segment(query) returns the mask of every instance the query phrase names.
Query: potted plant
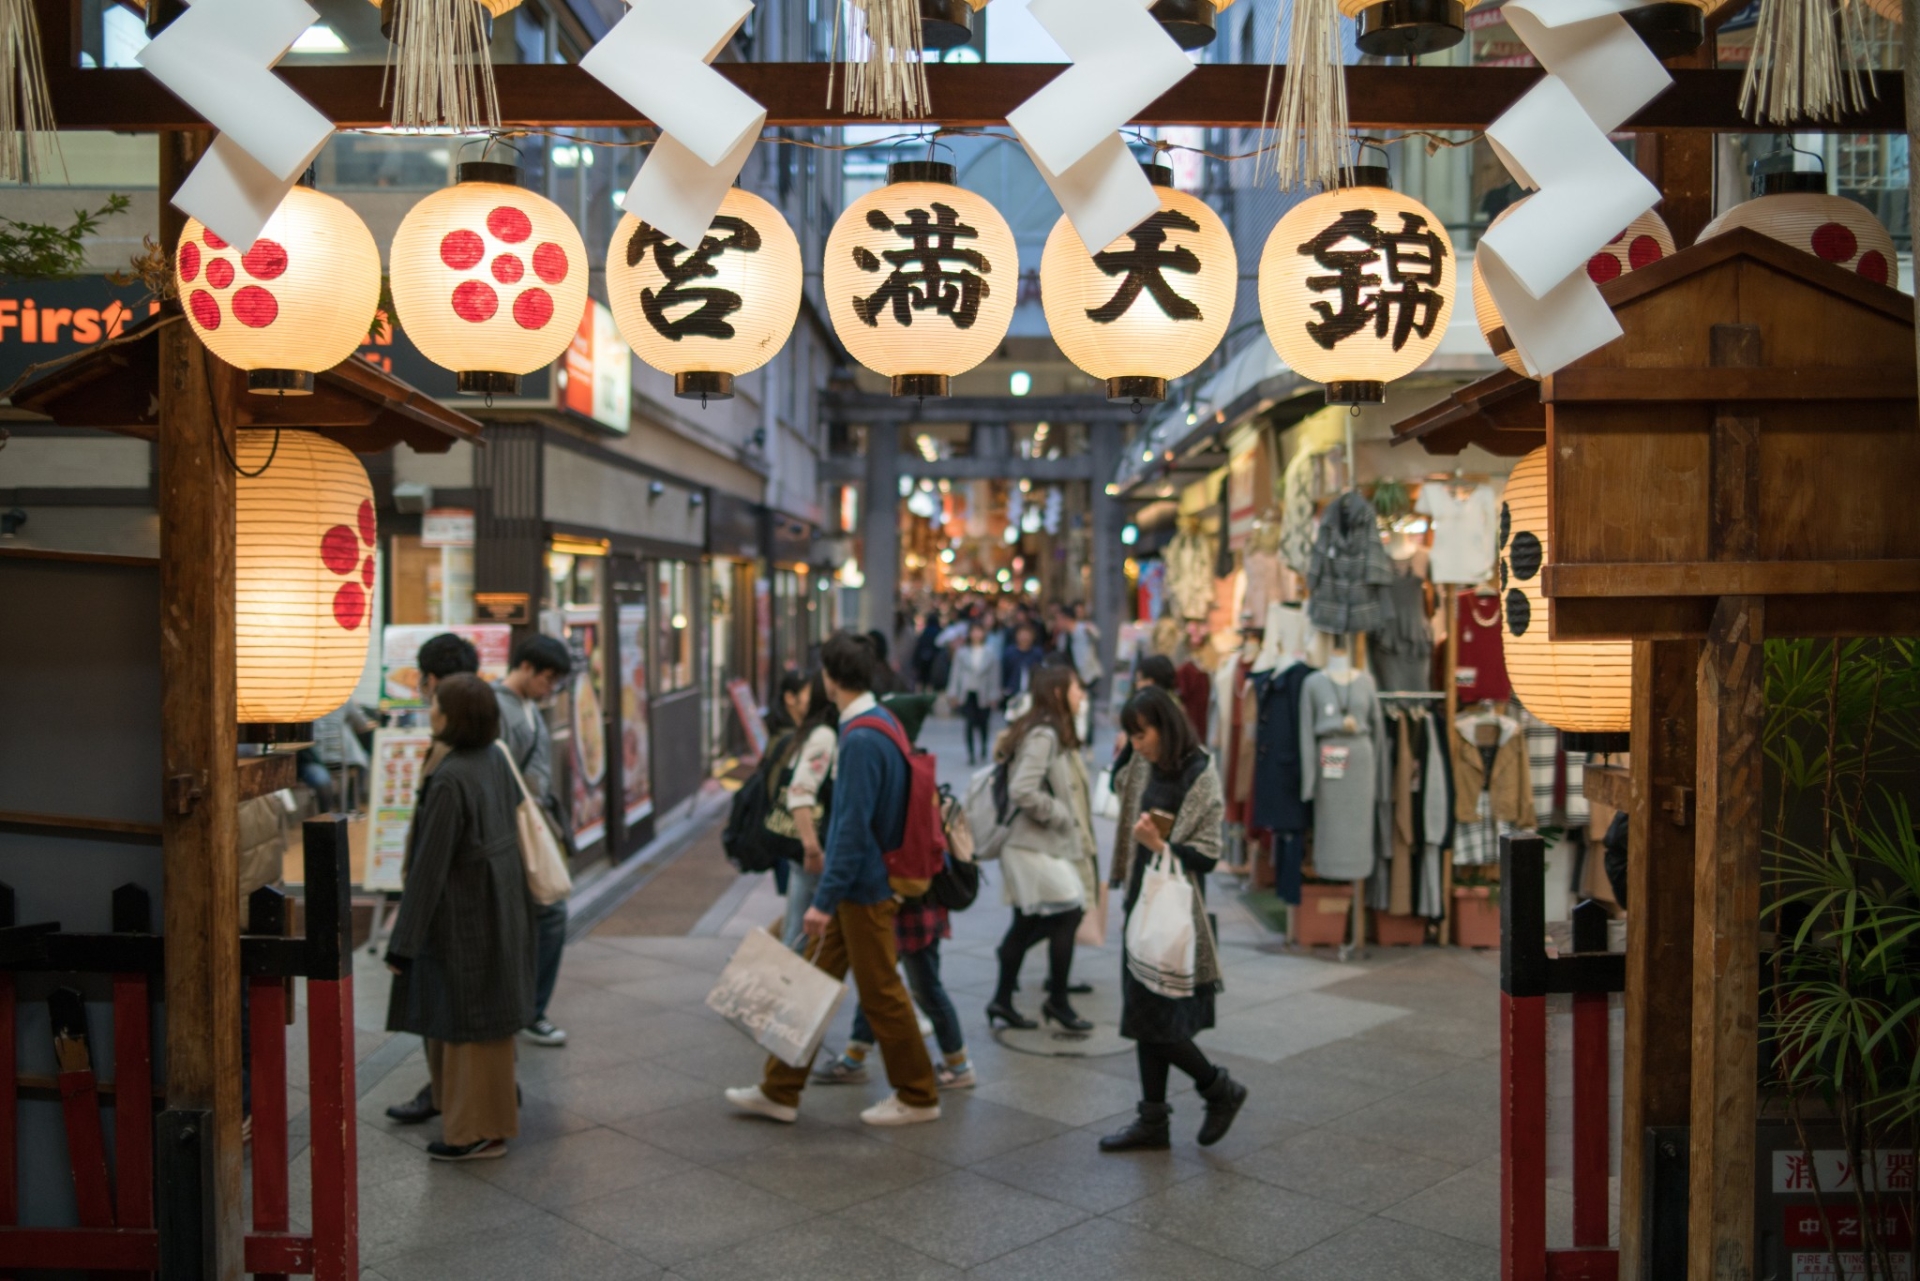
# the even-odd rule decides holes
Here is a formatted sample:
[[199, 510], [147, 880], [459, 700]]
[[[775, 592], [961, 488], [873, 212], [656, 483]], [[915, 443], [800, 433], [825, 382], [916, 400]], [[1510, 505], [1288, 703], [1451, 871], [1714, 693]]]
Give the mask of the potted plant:
[[1490, 867], [1466, 866], [1456, 868], [1453, 895], [1453, 943], [1463, 947], [1497, 949], [1501, 943], [1501, 925], [1497, 883]]

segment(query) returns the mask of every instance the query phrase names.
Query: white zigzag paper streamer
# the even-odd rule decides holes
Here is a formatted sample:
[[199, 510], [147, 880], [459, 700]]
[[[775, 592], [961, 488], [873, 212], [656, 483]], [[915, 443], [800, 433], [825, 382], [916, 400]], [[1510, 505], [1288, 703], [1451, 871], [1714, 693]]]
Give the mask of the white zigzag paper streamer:
[[582, 59], [581, 66], [659, 126], [663, 131], [622, 201], [627, 212], [657, 227], [684, 245], [698, 245], [758, 138], [766, 117], [765, 108], [708, 65], [752, 12], [751, 0], [634, 0], [627, 15]]
[[135, 56], [144, 68], [220, 132], [173, 199], [173, 203], [235, 246], [249, 249], [283, 198], [334, 132], [330, 122], [272, 72], [272, 68], [319, 15], [302, 0], [198, 0]]
[[1518, 183], [1537, 192], [1482, 238], [1477, 253], [1482, 276], [1523, 364], [1536, 376], [1549, 373], [1614, 339], [1623, 331], [1583, 268], [1589, 258], [1660, 198], [1658, 190], [1612, 145], [1607, 136], [1671, 83], [1671, 77], [1619, 14], [1638, 6], [1639, 0], [1508, 0], [1504, 16], [1549, 74], [1488, 128], [1487, 139]]
[[1085, 245], [1094, 251], [1104, 247], [1158, 210], [1158, 199], [1117, 131], [1149, 104], [1194, 70], [1192, 61], [1146, 10], [1151, 1], [1115, 4], [1112, 0], [1032, 0], [1028, 10], [1073, 60], [1073, 64], [1008, 115], [1009, 122]]

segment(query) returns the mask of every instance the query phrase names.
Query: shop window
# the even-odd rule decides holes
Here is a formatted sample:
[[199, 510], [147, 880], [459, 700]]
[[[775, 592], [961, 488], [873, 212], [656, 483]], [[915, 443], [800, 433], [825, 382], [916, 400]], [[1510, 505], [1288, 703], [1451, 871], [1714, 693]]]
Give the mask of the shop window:
[[695, 682], [694, 639], [694, 615], [692, 605], [692, 565], [683, 561], [659, 561], [656, 568], [656, 692], [663, 694], [691, 687]]

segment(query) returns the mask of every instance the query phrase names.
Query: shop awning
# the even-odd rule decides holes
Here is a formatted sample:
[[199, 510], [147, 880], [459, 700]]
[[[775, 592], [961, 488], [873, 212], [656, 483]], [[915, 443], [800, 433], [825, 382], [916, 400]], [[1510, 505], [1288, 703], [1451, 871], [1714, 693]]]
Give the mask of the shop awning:
[[1215, 373], [1206, 379], [1191, 396], [1169, 402], [1156, 413], [1147, 431], [1123, 457], [1112, 480], [1121, 494], [1173, 478], [1183, 484], [1226, 464], [1226, 456], [1213, 446], [1213, 436], [1231, 429], [1249, 417], [1290, 401], [1300, 400], [1298, 418], [1320, 406], [1319, 386], [1300, 377], [1282, 361], [1264, 335], [1255, 334]]
[[1450, 396], [1393, 426], [1395, 446], [1416, 440], [1430, 454], [1452, 456], [1475, 444], [1498, 457], [1519, 457], [1545, 444], [1545, 416], [1538, 382], [1504, 369], [1454, 391]]
[[[286, 427], [314, 430], [358, 453], [380, 453], [403, 442], [420, 453], [445, 453], [458, 441], [481, 443], [481, 423], [436, 401], [405, 382], [359, 359], [350, 359], [317, 375], [313, 395], [283, 397], [254, 395], [237, 388], [231, 400], [237, 407], [235, 427], [256, 428]], [[128, 326], [120, 335], [85, 350], [29, 369], [6, 393], [13, 407], [49, 417], [58, 425], [106, 430], [151, 440], [158, 432], [159, 333], [167, 324], [184, 323], [184, 317], [162, 313]], [[239, 383], [243, 373], [209, 356], [210, 375]]]

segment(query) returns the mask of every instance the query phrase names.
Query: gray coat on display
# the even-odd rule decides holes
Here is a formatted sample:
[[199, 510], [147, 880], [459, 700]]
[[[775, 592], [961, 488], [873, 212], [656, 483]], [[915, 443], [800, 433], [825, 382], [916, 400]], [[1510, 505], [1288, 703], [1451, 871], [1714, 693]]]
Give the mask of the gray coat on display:
[[[1389, 757], [1385, 749], [1384, 720], [1372, 676], [1356, 671], [1350, 684], [1337, 683], [1323, 670], [1309, 676], [1302, 687], [1299, 730], [1302, 765], [1302, 798], [1314, 804], [1314, 869], [1318, 876], [1334, 880], [1357, 881], [1373, 873], [1376, 856], [1376, 807], [1380, 798], [1390, 794]], [[1344, 728], [1350, 716], [1355, 728]]]
[[386, 1028], [450, 1042], [485, 1042], [509, 1037], [532, 1020], [534, 983], [533, 906], [521, 860], [514, 810], [520, 794], [508, 763], [497, 746], [451, 751], [425, 781], [410, 831], [403, 894], [387, 951], [405, 970], [392, 983]]
[[1395, 579], [1395, 571], [1380, 538], [1377, 513], [1367, 498], [1357, 490], [1348, 490], [1323, 515], [1307, 576], [1309, 588], [1308, 610], [1311, 623], [1320, 630], [1338, 635], [1375, 631], [1392, 620], [1391, 608], [1382, 589]]

